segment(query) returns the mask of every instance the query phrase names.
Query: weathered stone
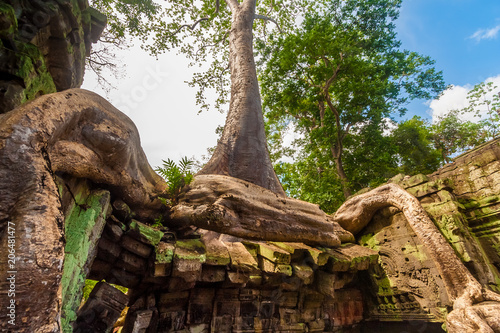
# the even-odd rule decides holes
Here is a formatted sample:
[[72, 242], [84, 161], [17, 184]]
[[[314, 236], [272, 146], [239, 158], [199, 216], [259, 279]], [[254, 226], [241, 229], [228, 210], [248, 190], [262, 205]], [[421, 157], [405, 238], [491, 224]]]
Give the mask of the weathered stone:
[[[106, 333], [110, 332], [128, 302], [128, 296], [119, 290], [104, 282], [98, 282], [90, 294], [88, 300], [78, 311], [76, 320], [72, 326], [74, 332], [85, 332]], [[67, 327], [64, 331], [71, 331], [71, 328]]]
[[102, 237], [99, 241], [99, 245], [98, 258], [105, 261], [112, 263], [113, 263], [117, 260], [120, 255], [122, 251], [122, 247], [118, 244], [104, 237]]
[[138, 285], [140, 281], [140, 277], [123, 269], [113, 268], [110, 273], [112, 273], [110, 275], [109, 282], [129, 288], [133, 288], [137, 286]]
[[145, 259], [141, 257], [135, 255], [130, 252], [124, 250], [120, 254], [119, 258], [116, 264], [116, 267], [121, 268], [127, 271], [138, 275], [142, 275], [146, 271], [147, 263]]
[[320, 270], [319, 269], [316, 273], [315, 280], [315, 285], [317, 290], [325, 296], [334, 297], [335, 286], [336, 276], [333, 274], [328, 273]]
[[142, 310], [136, 311], [132, 313], [128, 312], [127, 317], [125, 321], [124, 329], [121, 331], [124, 333], [146, 333], [147, 328], [148, 328], [152, 318], [153, 314], [153, 310], [148, 309], [146, 310]]
[[229, 253], [225, 244], [215, 237], [219, 235], [213, 232], [208, 232], [203, 235], [202, 240], [206, 248], [206, 264], [211, 265], [219, 265], [224, 266], [230, 264], [230, 258]]
[[234, 243], [225, 243], [229, 252], [231, 259], [231, 266], [230, 264], [232, 270], [237, 271], [247, 272], [251, 275], [256, 273], [260, 271], [257, 263], [253, 256], [251, 255], [242, 243], [238, 242]]
[[64, 269], [61, 281], [62, 289], [62, 301], [61, 324], [64, 329], [68, 329], [72, 321], [76, 320], [76, 311], [80, 303], [82, 295], [82, 291], [85, 281], [97, 252], [97, 242], [104, 228], [107, 213], [110, 202], [110, 193], [106, 191], [90, 191], [85, 182], [80, 186], [72, 189], [73, 194], [74, 204], [66, 211], [65, 227], [66, 243], [65, 250]]
[[173, 260], [173, 267], [172, 276], [181, 278], [187, 282], [193, 282], [201, 279], [201, 273], [202, 265], [206, 260], [206, 250], [203, 243], [197, 239], [190, 239], [188, 240], [178, 240], [175, 244], [175, 250]]
[[204, 282], [208, 282], [212, 283], [225, 281], [226, 277], [226, 267], [216, 266], [204, 265], [202, 266], [201, 281]]
[[129, 225], [129, 229], [126, 234], [137, 239], [146, 244], [150, 245], [155, 246], [159, 243], [163, 236], [163, 232], [156, 230], [151, 227], [136, 220], [132, 220]]
[[153, 250], [152, 246], [143, 243], [133, 238], [128, 235], [126, 235], [120, 240], [120, 245], [125, 249], [144, 258], [148, 258]]
[[125, 224], [119, 221], [116, 217], [112, 215], [108, 219], [107, 224], [106, 224], [104, 233], [110, 240], [114, 242], [118, 242], [121, 238], [126, 228]]
[[121, 199], [117, 199], [113, 201], [112, 205], [113, 209], [113, 213], [118, 219], [127, 223], [134, 217], [134, 215], [132, 211], [128, 205], [122, 200]]
[[[37, 96], [80, 86], [83, 81], [85, 58], [90, 52], [92, 41], [96, 41], [102, 32], [106, 21], [96, 10], [90, 10], [87, 1], [71, 0], [62, 1], [34, 1], [26, 2], [12, 1], [2, 4], [1, 8], [2, 26], [0, 33], [3, 46], [0, 50], [1, 67], [0, 72], [1, 76], [0, 85], [4, 87], [0, 95], [0, 113], [4, 113]], [[87, 15], [93, 18], [87, 20]]]
[[171, 274], [172, 264], [175, 247], [174, 245], [170, 243], [160, 242], [155, 248], [155, 253], [154, 272], [153, 274], [155, 277], [168, 276]]

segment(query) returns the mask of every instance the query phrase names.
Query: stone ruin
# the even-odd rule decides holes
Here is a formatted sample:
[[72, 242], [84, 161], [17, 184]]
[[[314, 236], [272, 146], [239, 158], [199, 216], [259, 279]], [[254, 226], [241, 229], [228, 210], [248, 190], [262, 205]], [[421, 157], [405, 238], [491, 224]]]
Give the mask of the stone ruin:
[[[8, 324], [6, 296], [0, 299], [0, 330], [7, 332], [112, 332], [118, 323], [122, 332], [404, 332], [440, 332], [454, 304], [440, 270], [427, 243], [420, 240], [401, 210], [393, 206], [380, 209], [353, 238], [345, 234], [327, 247], [320, 236], [297, 239], [301, 227], [289, 230], [278, 240], [280, 230], [256, 229], [260, 236], [249, 239], [230, 233], [189, 224], [153, 226], [151, 210], [169, 215], [150, 197], [161, 183], [147, 164], [132, 123], [104, 101], [86, 92], [66, 89], [80, 86], [82, 81], [85, 57], [105, 26], [105, 18], [88, 6], [86, 0], [20, 1], [7, 0], [0, 4], [0, 95], [0, 196], [1, 294], [7, 294], [7, 261], [3, 249], [7, 248], [6, 222], [16, 222], [19, 273], [15, 330]], [[500, 292], [500, 140], [495, 140], [461, 156], [431, 175], [397, 176], [388, 181], [415, 196], [468, 271], [488, 290]], [[99, 281], [86, 302], [81, 301], [86, 278]], [[57, 91], [65, 91], [39, 99], [22, 110], [8, 111], [38, 96]], [[489, 328], [500, 333], [499, 313], [490, 311], [497, 324]], [[126, 295], [112, 285], [129, 288]], [[332, 234], [341, 235], [337, 228]]]
[[[446, 293], [441, 277], [424, 244], [418, 240], [402, 213], [394, 208], [386, 208], [376, 214], [370, 224], [357, 235], [355, 243], [345, 243], [337, 248], [326, 248], [299, 243], [250, 241], [196, 228], [178, 231], [164, 227], [154, 228], [134, 219], [133, 212], [118, 198], [111, 198], [109, 192], [92, 188], [88, 181], [81, 180], [71, 182], [71, 191], [78, 200], [67, 205], [66, 235], [78, 235], [73, 247], [76, 253], [67, 250], [72, 241], [67, 240], [63, 288], [63, 317], [81, 332], [103, 332], [110, 329], [125, 307], [129, 306], [122, 332], [351, 332], [376, 331], [439, 332], [452, 305]], [[463, 155], [433, 174], [409, 177], [400, 175], [390, 180], [415, 195], [464, 263], [479, 281], [493, 290], [499, 291], [500, 252], [498, 248], [500, 207], [500, 140], [496, 140]], [[87, 303], [78, 310], [81, 299], [82, 280], [86, 278], [107, 281], [98, 284]], [[95, 210], [95, 220], [85, 225], [80, 217], [82, 206]], [[130, 288], [128, 295], [109, 287], [108, 282]], [[68, 267], [75, 267], [76, 271], [67, 271]]]

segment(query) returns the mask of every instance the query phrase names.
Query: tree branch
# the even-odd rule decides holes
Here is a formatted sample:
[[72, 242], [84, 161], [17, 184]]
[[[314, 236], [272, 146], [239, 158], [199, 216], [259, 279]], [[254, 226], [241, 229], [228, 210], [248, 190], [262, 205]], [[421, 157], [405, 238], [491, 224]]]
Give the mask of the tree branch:
[[[211, 18], [207, 16], [208, 17], [205, 17], [201, 18], [192, 24], [184, 24], [179, 27], [174, 33], [170, 34], [169, 38], [175, 35], [180, 32], [183, 28], [189, 28], [191, 31], [195, 29], [195, 28], [199, 23], [203, 21], [210, 20]], [[216, 0], [216, 9], [213, 15], [217, 15], [219, 13], [220, 5], [220, 0]]]
[[254, 19], [260, 19], [270, 21], [276, 24], [277, 27], [280, 33], [282, 33], [281, 27], [279, 25], [275, 20], [269, 17], [263, 15], [257, 14], [255, 14]]
[[226, 3], [230, 8], [233, 13], [239, 6], [239, 2], [236, 0], [225, 0]]

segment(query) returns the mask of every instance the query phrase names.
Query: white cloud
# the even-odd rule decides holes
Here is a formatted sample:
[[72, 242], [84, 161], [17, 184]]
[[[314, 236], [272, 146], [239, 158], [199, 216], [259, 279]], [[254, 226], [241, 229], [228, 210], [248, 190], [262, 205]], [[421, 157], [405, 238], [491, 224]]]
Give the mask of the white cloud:
[[[430, 110], [432, 117], [433, 122], [437, 121], [437, 118], [446, 114], [452, 110], [459, 110], [463, 108], [468, 106], [467, 93], [473, 88], [474, 84], [469, 84], [462, 86], [452, 86], [447, 90], [443, 94], [439, 99], [432, 100], [429, 104]], [[496, 86], [500, 87], [500, 73], [499, 75], [486, 79], [485, 82], [493, 82]], [[462, 117], [467, 120], [478, 120], [472, 116], [474, 115], [466, 115]], [[486, 96], [490, 98], [492, 96]]]
[[496, 39], [500, 31], [500, 25], [498, 25], [494, 27], [489, 29], [480, 29], [478, 30], [468, 38], [473, 39], [474, 39], [478, 42], [484, 39]]

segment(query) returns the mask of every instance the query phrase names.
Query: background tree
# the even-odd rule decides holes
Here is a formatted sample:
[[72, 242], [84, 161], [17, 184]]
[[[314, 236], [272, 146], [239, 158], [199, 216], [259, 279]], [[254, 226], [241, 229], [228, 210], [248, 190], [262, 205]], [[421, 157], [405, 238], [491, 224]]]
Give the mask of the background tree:
[[446, 163], [452, 162], [451, 161], [452, 156], [456, 155], [487, 141], [487, 133], [484, 129], [482, 123], [475, 123], [471, 121], [463, 120], [460, 117], [460, 111], [457, 110], [453, 110], [445, 115], [439, 117], [436, 123], [432, 124], [431, 130], [432, 132], [432, 141], [436, 149], [441, 150], [442, 158]]
[[[396, 113], [403, 114], [408, 101], [415, 98], [431, 99], [439, 94], [445, 87], [441, 73], [435, 70], [431, 58], [400, 49], [393, 22], [397, 19], [401, 0], [332, 0], [327, 10], [314, 13], [306, 13], [303, 24], [292, 35], [275, 37], [272, 44], [267, 47], [261, 45], [265, 55], [262, 62], [264, 69], [261, 78], [266, 115], [271, 131], [282, 132], [282, 124], [293, 123], [295, 130], [304, 137], [303, 156], [315, 157], [316, 169], [323, 171], [333, 167], [346, 199], [359, 184], [353, 184], [356, 172], [372, 173], [375, 164], [371, 159], [371, 165], [360, 165], [361, 156], [355, 152], [363, 151], [368, 154], [375, 141], [383, 143], [384, 118]], [[388, 159], [392, 151], [374, 157]], [[331, 162], [320, 165], [323, 159]]]
[[440, 150], [435, 148], [433, 144], [433, 133], [429, 122], [415, 115], [413, 118], [399, 123], [397, 128], [391, 134], [391, 138], [397, 150], [397, 158], [400, 172], [408, 175], [423, 174], [429, 174], [437, 170], [442, 165], [442, 155]]
[[468, 92], [467, 98], [469, 103], [469, 105], [462, 110], [462, 114], [472, 114], [479, 119], [479, 123], [482, 127], [483, 135], [486, 141], [491, 140], [497, 137], [499, 133], [500, 117], [500, 92], [493, 82], [483, 82], [474, 86], [472, 90]]

